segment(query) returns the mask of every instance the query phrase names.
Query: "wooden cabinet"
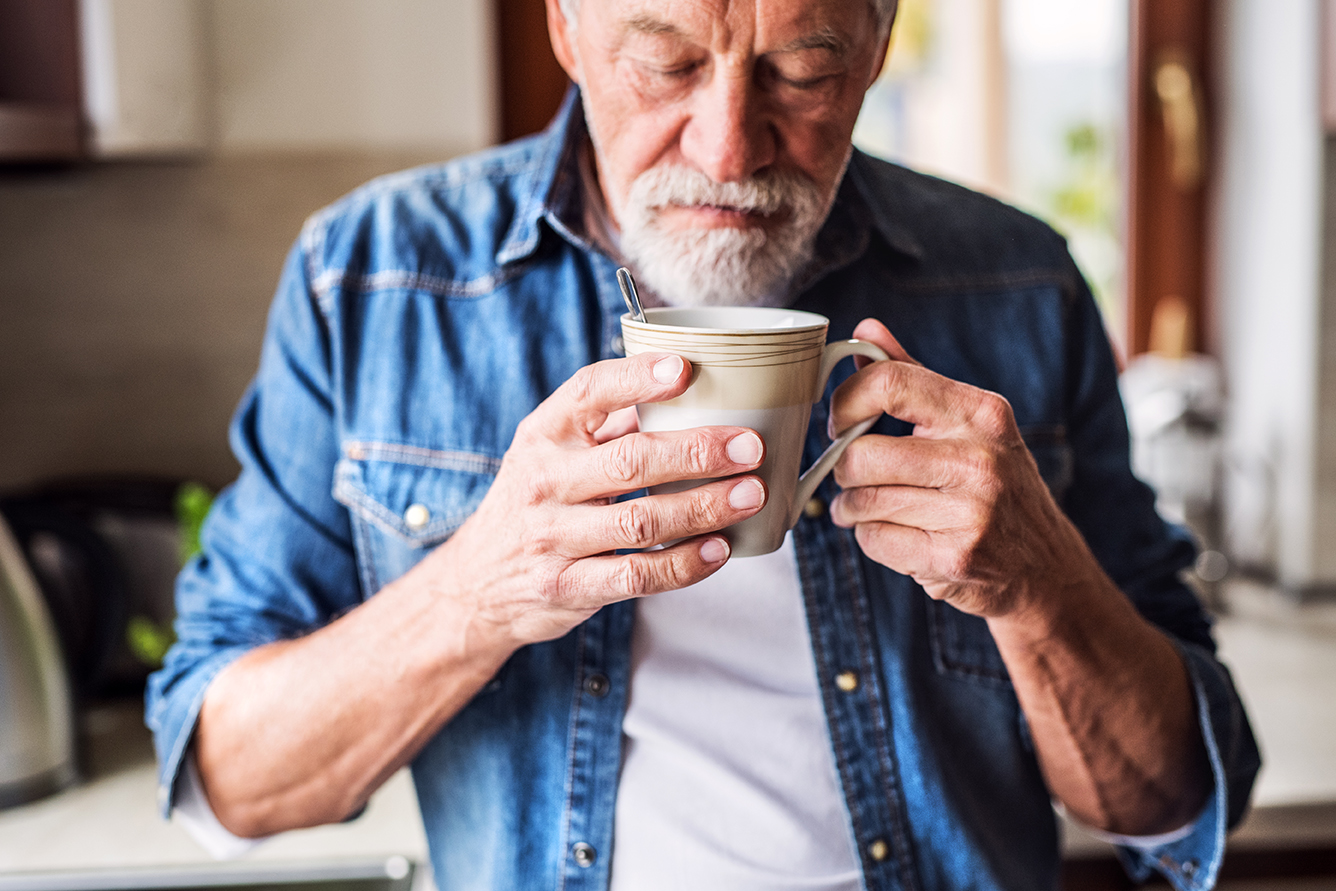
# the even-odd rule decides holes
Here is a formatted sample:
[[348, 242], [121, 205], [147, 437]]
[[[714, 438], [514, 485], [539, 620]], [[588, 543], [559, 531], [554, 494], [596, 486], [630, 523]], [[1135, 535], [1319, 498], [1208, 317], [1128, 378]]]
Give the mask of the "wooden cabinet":
[[80, 56], [76, 0], [0, 0], [0, 162], [33, 162], [71, 160], [83, 155], [84, 137], [79, 64]]

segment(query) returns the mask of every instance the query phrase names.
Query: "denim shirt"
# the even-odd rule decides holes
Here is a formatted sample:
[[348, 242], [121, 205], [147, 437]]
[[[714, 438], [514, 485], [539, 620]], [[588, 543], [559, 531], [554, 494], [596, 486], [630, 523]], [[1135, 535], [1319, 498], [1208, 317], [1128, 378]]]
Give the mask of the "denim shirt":
[[[178, 584], [178, 641], [148, 688], [148, 714], [160, 763], [160, 802], [166, 814], [207, 686], [220, 670], [252, 647], [308, 633], [373, 596], [452, 534], [484, 498], [521, 419], [581, 366], [622, 354], [614, 263], [583, 238], [575, 146], [585, 137], [578, 102], [572, 95], [547, 133], [470, 157], [378, 179], [310, 219], [286, 264], [269, 320], [260, 367], [232, 422], [231, 443], [243, 466], [238, 480], [221, 494], [203, 530], [204, 553], [184, 570]], [[1182, 890], [1210, 887], [1222, 857], [1226, 830], [1241, 817], [1260, 760], [1228, 671], [1215, 659], [1208, 619], [1178, 575], [1195, 556], [1187, 536], [1155, 515], [1152, 495], [1129, 471], [1128, 439], [1111, 352], [1096, 308], [1061, 239], [1042, 224], [991, 199], [855, 152], [816, 250], [822, 264], [800, 282], [793, 305], [829, 316], [831, 338], [844, 338], [867, 315], [883, 320], [911, 354], [939, 373], [1005, 394], [1045, 480], [1104, 568], [1146, 618], [1169, 634], [1187, 664], [1215, 789], [1187, 836], [1155, 848], [1122, 852], [1133, 874], [1161, 870]], [[1009, 675], [984, 621], [929, 598], [914, 581], [871, 561], [823, 511], [808, 510], [795, 529], [796, 551], [822, 700], [852, 833], [868, 890], [1054, 889], [1060, 863], [1055, 815]], [[605, 607], [561, 639], [525, 647], [417, 754], [412, 770], [440, 889], [604, 889], [608, 885], [634, 604]], [[804, 464], [826, 444], [825, 403], [814, 409]], [[883, 417], [876, 432], [905, 435], [908, 424]], [[818, 491], [819, 505], [836, 493], [829, 478]]]

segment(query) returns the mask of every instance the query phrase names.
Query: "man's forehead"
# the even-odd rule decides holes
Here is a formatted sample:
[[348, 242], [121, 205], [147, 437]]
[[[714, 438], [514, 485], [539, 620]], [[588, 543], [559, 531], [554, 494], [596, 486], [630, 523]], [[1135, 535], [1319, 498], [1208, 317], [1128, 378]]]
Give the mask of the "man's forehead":
[[870, 9], [866, 0], [672, 0], [598, 0], [601, 15], [614, 27], [626, 34], [643, 34], [678, 38], [697, 43], [726, 44], [744, 40], [757, 44], [757, 48], [767, 52], [819, 49], [846, 52], [854, 41]]

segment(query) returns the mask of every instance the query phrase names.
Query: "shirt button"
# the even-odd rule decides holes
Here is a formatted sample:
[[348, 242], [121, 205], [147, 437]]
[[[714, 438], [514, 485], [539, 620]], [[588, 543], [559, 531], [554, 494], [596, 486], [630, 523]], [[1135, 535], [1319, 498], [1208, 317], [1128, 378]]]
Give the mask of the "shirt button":
[[821, 498], [813, 497], [805, 505], [803, 511], [806, 518], [813, 519], [817, 519], [824, 515], [826, 511], [826, 504]]
[[608, 693], [610, 686], [609, 680], [605, 675], [598, 673], [587, 676], [584, 682], [584, 690], [590, 695], [596, 698], [603, 698]]
[[612, 336], [610, 343], [610, 348], [613, 353], [619, 355], [623, 355], [625, 351], [625, 346], [623, 338], [619, 335]]
[[576, 862], [580, 867], [587, 868], [593, 865], [596, 860], [597, 856], [596, 850], [590, 845], [583, 842], [574, 844], [572, 851], [573, 856]]
[[882, 862], [886, 860], [889, 854], [889, 848], [886, 842], [881, 839], [877, 839], [868, 844], [868, 853], [872, 860], [876, 862]]
[[426, 526], [430, 518], [430, 511], [426, 506], [420, 503], [414, 503], [407, 508], [404, 514], [404, 521], [409, 528], [416, 530], [421, 529]]
[[844, 692], [849, 693], [855, 691], [860, 683], [857, 674], [852, 671], [847, 670], [839, 673], [836, 677], [835, 681], [837, 688]]

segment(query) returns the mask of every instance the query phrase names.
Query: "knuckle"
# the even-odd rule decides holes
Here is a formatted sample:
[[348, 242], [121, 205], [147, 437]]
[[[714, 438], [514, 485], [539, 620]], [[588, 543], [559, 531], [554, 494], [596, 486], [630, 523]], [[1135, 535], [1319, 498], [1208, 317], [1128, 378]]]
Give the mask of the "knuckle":
[[882, 557], [888, 556], [884, 553], [882, 534], [878, 524], [863, 522], [855, 525], [854, 529], [855, 539], [861, 549], [870, 554]]
[[961, 458], [972, 485], [981, 487], [996, 476], [997, 470], [997, 457], [991, 449], [982, 444], [976, 443], [967, 446], [964, 450]]
[[551, 561], [540, 561], [533, 571], [535, 582], [535, 589], [540, 600], [550, 606], [560, 604], [570, 596], [572, 585], [570, 574], [571, 564], [559, 565]]
[[707, 531], [721, 528], [730, 518], [727, 497], [711, 486], [703, 485], [690, 490], [690, 500], [688, 510], [688, 519], [694, 531]]
[[707, 475], [713, 470], [714, 458], [713, 444], [702, 433], [689, 438], [679, 454], [683, 470], [694, 478]]
[[871, 368], [876, 373], [875, 384], [883, 405], [893, 405], [898, 403], [904, 384], [902, 377], [893, 366], [896, 363], [875, 363]]
[[603, 471], [608, 479], [616, 483], [629, 485], [635, 483], [641, 476], [643, 461], [638, 448], [640, 437], [626, 436], [603, 445]]
[[545, 503], [550, 496], [551, 489], [547, 474], [540, 465], [525, 468], [518, 482], [519, 493], [523, 504], [530, 506], [536, 506]]
[[649, 559], [643, 554], [632, 554], [624, 556], [618, 566], [613, 582], [614, 589], [625, 597], [635, 597], [650, 593], [653, 589], [654, 574]]
[[570, 378], [564, 388], [572, 401], [581, 404], [591, 401], [596, 390], [598, 372], [596, 364], [582, 367]]
[[972, 564], [972, 560], [968, 551], [964, 549], [954, 549], [941, 559], [940, 570], [941, 574], [945, 579], [953, 581], [963, 581], [970, 577]]
[[654, 544], [657, 539], [657, 524], [655, 515], [639, 498], [622, 504], [617, 512], [616, 521], [621, 540], [633, 547], [644, 547]]
[[855, 484], [860, 475], [861, 462], [864, 451], [863, 438], [859, 437], [849, 444], [846, 448], [844, 453], [836, 463], [832, 473], [837, 484], [842, 487], [848, 487]]
[[1000, 394], [989, 391], [980, 391], [972, 416], [972, 421], [985, 434], [993, 438], [1001, 438], [1008, 432], [1012, 423], [1012, 409], [1008, 400]]
[[866, 487], [854, 487], [846, 490], [842, 494], [843, 507], [846, 512], [858, 515], [863, 515], [868, 507], [869, 491]]

